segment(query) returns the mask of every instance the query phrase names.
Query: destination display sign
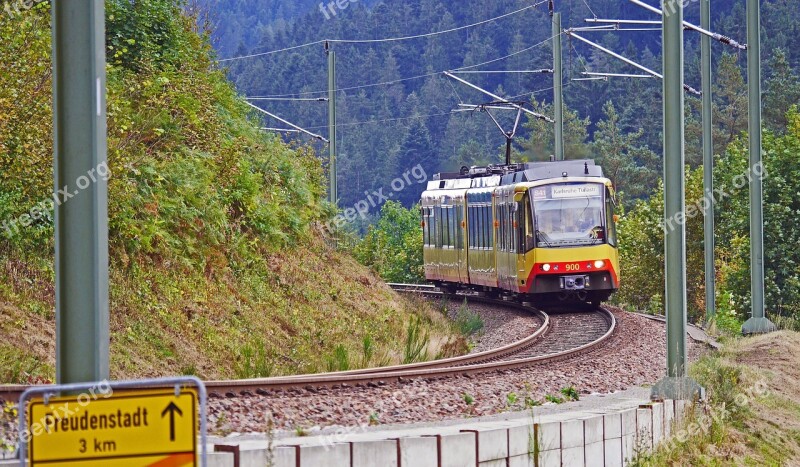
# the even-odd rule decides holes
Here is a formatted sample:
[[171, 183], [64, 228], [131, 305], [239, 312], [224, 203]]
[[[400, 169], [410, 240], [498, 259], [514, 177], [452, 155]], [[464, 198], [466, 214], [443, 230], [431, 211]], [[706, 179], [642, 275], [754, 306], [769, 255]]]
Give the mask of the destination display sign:
[[602, 186], [599, 184], [575, 184], [573, 185], [553, 185], [551, 188], [551, 198], [555, 199], [568, 198], [591, 197], [600, 197], [602, 192], [601, 190]]
[[195, 390], [183, 389], [177, 397], [174, 390], [161, 390], [129, 392], [91, 398], [85, 394], [73, 397], [50, 398], [46, 403], [41, 399], [32, 400], [28, 408], [28, 453], [30, 465], [87, 466], [171, 466], [197, 466], [197, 396]]

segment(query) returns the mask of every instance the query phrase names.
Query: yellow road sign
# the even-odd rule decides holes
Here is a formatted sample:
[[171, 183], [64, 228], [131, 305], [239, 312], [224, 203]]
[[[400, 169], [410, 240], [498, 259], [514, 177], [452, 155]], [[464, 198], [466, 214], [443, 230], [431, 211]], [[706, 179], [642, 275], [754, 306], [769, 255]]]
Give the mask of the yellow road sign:
[[196, 466], [197, 420], [197, 398], [195, 390], [183, 389], [178, 397], [174, 391], [160, 390], [104, 394], [86, 393], [73, 397], [51, 398], [46, 405], [41, 399], [31, 401], [28, 408], [28, 428], [30, 436], [28, 444], [30, 465], [86, 466], [93, 467], [117, 466], [166, 467]]

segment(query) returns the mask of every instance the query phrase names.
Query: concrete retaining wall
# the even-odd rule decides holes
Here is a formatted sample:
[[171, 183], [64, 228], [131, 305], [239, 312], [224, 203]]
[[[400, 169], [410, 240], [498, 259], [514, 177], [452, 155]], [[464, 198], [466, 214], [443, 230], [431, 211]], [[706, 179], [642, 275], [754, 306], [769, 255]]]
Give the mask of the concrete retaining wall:
[[535, 413], [529, 420], [465, 423], [452, 426], [402, 429], [395, 431], [363, 433], [333, 437], [320, 436], [284, 439], [275, 442], [270, 454], [264, 441], [218, 442], [212, 449], [238, 452], [217, 452], [210, 458], [209, 467], [262, 467], [271, 463], [274, 467], [505, 467], [623, 466], [638, 453], [648, 451], [671, 434], [674, 422], [684, 417], [686, 404], [683, 400], [632, 405], [628, 403], [606, 408], [537, 417]]
[[[226, 439], [209, 446], [208, 467], [500, 467], [623, 466], [638, 453], [648, 451], [671, 435], [674, 422], [683, 418], [687, 404], [683, 401], [647, 402], [627, 401], [604, 408], [539, 416], [534, 412], [531, 417], [505, 421], [487, 422], [465, 422], [458, 425], [402, 428], [384, 431], [328, 436], [324, 435], [276, 440], [271, 450], [265, 440], [244, 440]], [[19, 465], [19, 461], [0, 461], [0, 467]]]

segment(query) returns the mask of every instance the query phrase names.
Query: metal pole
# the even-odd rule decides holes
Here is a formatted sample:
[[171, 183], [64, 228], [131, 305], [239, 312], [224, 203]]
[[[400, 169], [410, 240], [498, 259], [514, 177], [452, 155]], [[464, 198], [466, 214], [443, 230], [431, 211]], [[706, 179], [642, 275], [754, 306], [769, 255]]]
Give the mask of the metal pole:
[[[701, 62], [702, 98], [702, 116], [704, 183], [704, 191], [706, 198], [704, 218], [705, 289], [706, 319], [708, 323], [715, 316], [715, 253], [714, 220], [713, 172], [714, 158], [713, 150], [712, 89], [711, 37], [705, 35], [701, 35]], [[706, 30], [710, 29], [711, 15], [710, 0], [700, 0], [701, 18], [701, 27]]]
[[560, 161], [564, 160], [563, 113], [563, 77], [562, 54], [562, 38], [561, 17], [560, 13], [554, 13], [553, 18], [553, 52], [554, 62], [553, 66], [554, 74], [554, 117], [555, 121], [554, 128], [555, 142], [554, 146], [555, 158]]
[[107, 199], [107, 153], [104, 0], [58, 1], [52, 3], [53, 79], [55, 221], [56, 379], [59, 384], [97, 381], [109, 378], [108, 255]]
[[684, 69], [683, 34], [683, 5], [678, 1], [676, 11], [663, 17], [663, 54], [664, 160], [665, 238], [665, 302], [667, 326], [667, 376], [654, 386], [651, 393], [652, 399], [692, 399], [699, 391], [698, 385], [686, 377], [687, 350], [686, 345], [687, 296], [686, 291], [686, 244], [684, 216], [685, 203], [684, 164], [685, 159], [684, 144], [684, 98], [683, 91]]
[[751, 304], [752, 316], [742, 327], [743, 334], [767, 333], [776, 329], [773, 323], [765, 317], [764, 289], [763, 240], [763, 190], [761, 177], [762, 171], [761, 82], [760, 9], [759, 0], [747, 0], [748, 65], [749, 107], [749, 135], [750, 189]]
[[329, 202], [335, 206], [338, 202], [336, 156], [337, 154], [336, 137], [337, 126], [336, 121], [336, 64], [335, 51], [330, 50], [328, 53], [328, 77], [329, 131]]

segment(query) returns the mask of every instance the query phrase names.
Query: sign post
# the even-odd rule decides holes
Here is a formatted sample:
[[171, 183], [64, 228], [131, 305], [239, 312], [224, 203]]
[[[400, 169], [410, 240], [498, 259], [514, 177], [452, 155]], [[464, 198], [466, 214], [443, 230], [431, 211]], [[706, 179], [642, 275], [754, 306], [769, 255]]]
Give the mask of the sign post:
[[56, 379], [59, 384], [101, 380], [109, 377], [108, 232], [107, 197], [107, 178], [95, 176], [108, 171], [107, 161], [105, 32], [104, 0], [52, 1], [54, 160], [56, 355]]

